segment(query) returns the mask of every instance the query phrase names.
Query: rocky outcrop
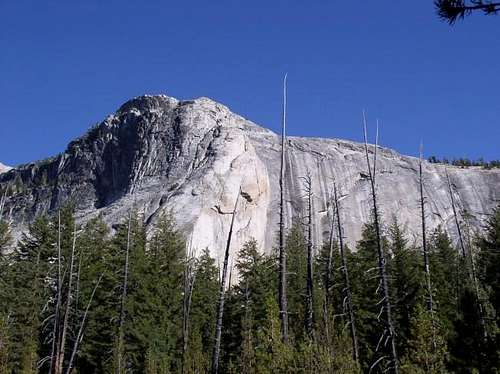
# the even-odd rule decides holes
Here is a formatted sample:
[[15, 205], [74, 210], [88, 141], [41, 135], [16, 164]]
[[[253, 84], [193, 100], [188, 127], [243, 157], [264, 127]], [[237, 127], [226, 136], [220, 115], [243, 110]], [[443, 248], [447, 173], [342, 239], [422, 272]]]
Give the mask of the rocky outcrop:
[[[48, 159], [17, 167], [0, 175], [0, 188], [9, 190], [4, 212], [11, 217], [15, 232], [19, 232], [40, 213], [53, 211], [66, 202], [72, 201], [76, 204], [78, 217], [83, 221], [100, 213], [111, 224], [119, 222], [132, 207], [141, 211], [150, 226], [162, 212], [172, 212], [182, 229], [191, 236], [194, 248], [209, 248], [215, 257], [222, 256], [233, 204], [240, 186], [243, 197], [235, 224], [234, 249], [254, 237], [264, 251], [272, 250], [278, 224], [278, 180], [280, 156], [280, 140], [278, 135], [231, 112], [227, 107], [206, 98], [182, 102], [166, 96], [142, 96], [125, 103], [118, 111], [90, 130], [82, 137], [71, 142], [63, 153]], [[363, 223], [369, 219], [371, 203], [362, 144], [343, 140], [290, 137], [288, 141], [286, 187], [288, 227], [302, 216], [304, 207], [301, 179], [309, 171], [313, 180], [314, 241], [317, 248], [327, 236], [330, 207], [331, 180], [335, 177], [342, 190], [342, 214], [345, 224], [345, 234], [351, 247], [360, 236]], [[419, 238], [419, 221], [417, 179], [418, 159], [401, 155], [389, 149], [380, 148], [378, 160], [378, 189], [383, 220], [387, 226], [394, 218], [407, 226], [412, 238]], [[471, 226], [479, 230], [486, 216], [500, 199], [500, 170], [448, 167], [459, 209], [469, 213]], [[445, 165], [424, 163], [429, 230], [441, 224], [454, 236], [454, 228], [445, 175]]]
[[5, 165], [0, 162], [0, 174], [8, 171], [11, 169], [13, 169], [9, 166]]

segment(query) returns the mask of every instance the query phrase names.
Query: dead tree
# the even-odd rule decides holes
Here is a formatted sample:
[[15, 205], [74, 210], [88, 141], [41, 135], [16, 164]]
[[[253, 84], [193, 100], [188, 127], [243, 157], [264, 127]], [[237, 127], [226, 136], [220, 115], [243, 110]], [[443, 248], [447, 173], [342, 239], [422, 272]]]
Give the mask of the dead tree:
[[285, 74], [283, 82], [283, 97], [282, 120], [281, 153], [280, 178], [279, 177], [280, 197], [279, 240], [279, 283], [278, 298], [281, 327], [281, 336], [284, 343], [288, 343], [288, 320], [287, 287], [287, 257], [285, 245], [284, 220], [285, 199], [284, 195], [285, 165], [286, 139], [286, 116], [287, 94], [287, 74]]
[[[373, 165], [373, 170], [371, 165], [368, 148], [367, 132], [366, 117], [363, 111], [364, 138], [364, 142], [366, 159], [371, 190], [372, 199], [373, 219], [376, 237], [378, 260], [378, 267], [380, 282], [379, 286], [382, 293], [382, 306], [385, 316], [385, 330], [379, 342], [390, 342], [390, 353], [392, 364], [392, 369], [395, 374], [399, 373], [398, 359], [396, 345], [395, 335], [396, 335], [392, 318], [391, 306], [385, 255], [382, 245], [381, 231], [377, 201], [376, 182], [376, 168], [378, 141], [378, 121], [377, 125], [376, 143], [374, 148]], [[376, 365], [381, 361], [379, 360], [373, 365]]]
[[83, 259], [83, 252], [81, 249], [77, 257], [78, 262], [78, 266], [76, 278], [75, 297], [75, 312], [78, 313], [79, 309], [80, 286], [81, 271]]
[[469, 260], [469, 266], [467, 266], [467, 270], [474, 289], [475, 297], [479, 315], [480, 323], [482, 330], [484, 340], [488, 338], [483, 307], [480, 295], [475, 266], [475, 261], [472, 252], [472, 247], [469, 247], [467, 252], [465, 245], [462, 231], [458, 215], [456, 208], [453, 189], [447, 168], [445, 170], [452, 209], [460, 247], [462, 256], [466, 264]]
[[71, 312], [71, 304], [73, 283], [74, 273], [74, 262], [76, 243], [77, 232], [76, 231], [76, 221], [74, 225], [72, 248], [70, 259], [70, 265], [68, 283], [66, 299], [66, 306], [64, 316], [60, 341], [60, 347], [58, 356], [57, 360], [56, 371], [55, 369], [56, 374], [62, 374], [65, 354], [66, 338], [69, 326], [69, 316]]
[[358, 344], [354, 311], [351, 292], [349, 275], [343, 237], [343, 228], [340, 213], [339, 195], [335, 181], [333, 181], [334, 203], [334, 210], [336, 214], [337, 232], [342, 266], [341, 266], [344, 283], [344, 302], [347, 308], [351, 335], [352, 351], [353, 358], [358, 364], [359, 360], [359, 351]]
[[466, 258], [466, 251], [465, 246], [463, 241], [463, 237], [460, 224], [459, 221], [455, 203], [454, 195], [448, 171], [445, 167], [445, 170], [447, 181], [448, 188], [450, 199], [452, 209], [458, 237], [461, 254], [463, 258]]
[[90, 298], [88, 302], [81, 322], [79, 328], [73, 347], [68, 365], [66, 372], [66, 374], [70, 374], [73, 368], [74, 360], [78, 352], [79, 346], [83, 339], [85, 324], [90, 307], [97, 289], [102, 279], [103, 275], [101, 274], [96, 283], [91, 294]]
[[2, 197], [0, 199], [0, 220], [2, 220], [3, 215], [3, 211], [4, 207], [7, 197], [7, 192], [8, 188], [6, 187], [3, 192]]
[[60, 210], [58, 210], [58, 223], [57, 256], [58, 275], [57, 276], [57, 290], [56, 305], [54, 315], [54, 321], [52, 335], [52, 344], [51, 348], [50, 361], [49, 374], [52, 374], [53, 370], [57, 370], [57, 360], [58, 356], [59, 344], [58, 338], [60, 326], [59, 325], [61, 301], [62, 297], [62, 268], [61, 257], [62, 257], [61, 250], [61, 217]]
[[132, 213], [130, 210], [128, 219], [127, 238], [126, 251], [125, 256], [124, 271], [122, 287], [122, 292], [120, 300], [120, 310], [118, 330], [117, 358], [117, 367], [116, 365], [117, 374], [122, 374], [123, 353], [124, 347], [124, 334], [125, 312], [126, 307], [125, 306], [127, 295], [128, 279], [129, 265], [129, 261], [131, 238], [131, 233]]
[[335, 219], [336, 211], [335, 203], [332, 199], [332, 213], [330, 223], [330, 231], [329, 235], [328, 248], [329, 248], [327, 261], [326, 265], [325, 284], [326, 303], [329, 304], [331, 300], [331, 293], [332, 281], [331, 279], [333, 263], [334, 239], [334, 234], [336, 221]]
[[314, 317], [313, 308], [313, 254], [312, 231], [312, 200], [313, 196], [312, 189], [312, 177], [308, 169], [306, 176], [301, 178], [303, 179], [305, 196], [307, 200], [307, 216], [306, 220], [307, 232], [307, 267], [306, 290], [306, 296], [305, 329], [309, 337], [313, 338]]
[[196, 275], [194, 257], [192, 250], [191, 243], [188, 250], [186, 254], [185, 266], [184, 271], [184, 281], [183, 304], [183, 323], [182, 336], [183, 340], [182, 363], [182, 367], [181, 371], [184, 372], [185, 370], [185, 364], [186, 356], [188, 348], [189, 332], [189, 323], [191, 304], [192, 300], [192, 296]]
[[329, 306], [331, 302], [331, 298], [332, 280], [331, 280], [333, 261], [334, 240], [335, 222], [335, 205], [332, 198], [331, 204], [332, 210], [330, 221], [330, 229], [328, 245], [328, 255], [325, 267], [324, 288], [325, 290], [323, 304], [323, 315], [325, 330], [326, 341], [330, 343]]
[[429, 261], [429, 255], [427, 246], [426, 233], [425, 204], [425, 198], [423, 188], [423, 169], [422, 165], [423, 159], [423, 146], [421, 143], [420, 147], [419, 160], [419, 186], [420, 198], [421, 218], [422, 240], [422, 245], [424, 265], [425, 278], [427, 295], [427, 300], [426, 304], [428, 312], [430, 313], [432, 328], [432, 344], [435, 350], [436, 347], [435, 330], [434, 308], [433, 303], [433, 296], [432, 287], [430, 266]]
[[211, 370], [212, 374], [217, 374], [219, 367], [219, 361], [221, 338], [223, 316], [225, 297], [225, 288], [227, 277], [230, 248], [235, 218], [240, 194], [241, 194], [241, 188], [240, 188], [237, 195], [232, 215], [225, 251], [222, 273], [222, 277], [220, 282], [218, 306], [217, 309], [217, 315], [215, 331], [215, 338], [212, 359], [212, 365]]
[[421, 218], [422, 240], [422, 244], [424, 264], [425, 277], [426, 281], [427, 295], [427, 308], [433, 319], [433, 295], [432, 288], [430, 267], [429, 262], [429, 255], [427, 246], [426, 233], [425, 205], [425, 198], [423, 188], [423, 169], [422, 165], [423, 159], [423, 148], [422, 143], [420, 147], [419, 164], [419, 186], [420, 198]]

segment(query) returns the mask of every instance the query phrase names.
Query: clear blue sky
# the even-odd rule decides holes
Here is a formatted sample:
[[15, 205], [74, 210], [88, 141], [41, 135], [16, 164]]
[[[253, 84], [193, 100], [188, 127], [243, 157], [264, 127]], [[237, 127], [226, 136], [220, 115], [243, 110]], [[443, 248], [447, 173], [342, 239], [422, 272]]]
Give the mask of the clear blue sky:
[[370, 120], [381, 120], [381, 143], [406, 154], [416, 155], [420, 138], [424, 139], [426, 155], [500, 158], [500, 16], [475, 15], [451, 27], [436, 18], [431, 0], [397, 1], [341, 1], [333, 0], [295, 1], [163, 1], [96, 0], [76, 1], [0, 0], [0, 162], [12, 165], [46, 157], [64, 150], [69, 141], [116, 109], [125, 101], [137, 95], [162, 93], [182, 99], [207, 96], [228, 105], [233, 111], [274, 130], [279, 130], [281, 79], [286, 70], [289, 74], [289, 128], [292, 135], [335, 137], [361, 140], [361, 110], [366, 107]]

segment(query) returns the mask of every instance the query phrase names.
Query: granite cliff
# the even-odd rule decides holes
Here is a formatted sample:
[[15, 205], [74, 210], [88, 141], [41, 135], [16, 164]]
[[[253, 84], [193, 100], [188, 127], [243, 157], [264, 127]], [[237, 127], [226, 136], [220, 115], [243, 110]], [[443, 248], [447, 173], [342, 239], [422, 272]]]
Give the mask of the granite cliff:
[[[8, 190], [2, 212], [12, 220], [14, 233], [19, 234], [39, 213], [52, 212], [67, 201], [76, 203], [78, 217], [83, 221], [100, 213], [110, 225], [122, 220], [133, 207], [143, 213], [147, 224], [151, 225], [163, 211], [172, 212], [182, 230], [191, 235], [194, 248], [209, 248], [215, 257], [222, 256], [232, 207], [240, 186], [243, 194], [235, 225], [234, 250], [253, 236], [264, 251], [273, 248], [277, 228], [279, 188], [280, 136], [233, 113], [227, 107], [206, 98], [183, 102], [167, 96], [142, 96], [129, 101], [81, 137], [71, 142], [63, 153], [48, 159], [0, 171], [0, 191]], [[286, 174], [287, 226], [304, 214], [302, 178], [309, 171], [313, 181], [314, 242], [317, 248], [327, 238], [329, 229], [331, 180], [335, 176], [342, 192], [342, 213], [347, 241], [352, 246], [360, 236], [363, 223], [369, 219], [371, 204], [363, 144], [335, 139], [289, 137]], [[394, 218], [407, 227], [412, 239], [419, 239], [418, 160], [379, 146], [378, 159], [378, 182], [379, 203], [386, 228]], [[479, 231], [487, 215], [500, 200], [500, 169], [488, 170], [447, 166], [459, 210], [469, 213], [471, 227]], [[442, 224], [454, 237], [455, 231], [447, 185], [444, 165], [424, 162], [424, 171], [429, 230]]]

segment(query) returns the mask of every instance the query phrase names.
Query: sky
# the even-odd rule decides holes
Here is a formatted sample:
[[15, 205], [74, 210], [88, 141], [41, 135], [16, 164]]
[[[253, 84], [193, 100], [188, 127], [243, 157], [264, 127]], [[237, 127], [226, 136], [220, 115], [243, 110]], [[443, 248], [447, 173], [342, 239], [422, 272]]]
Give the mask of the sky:
[[245, 2], [233, 0], [202, 1], [96, 0], [76, 1], [0, 0], [0, 163], [16, 165], [51, 156], [63, 151], [69, 142], [116, 110], [127, 100], [143, 94], [165, 94], [182, 100], [205, 96], [227, 105], [232, 111], [275, 131], [280, 129], [282, 75], [288, 71], [288, 130], [290, 135], [340, 138], [362, 141], [361, 110], [366, 109], [372, 136], [376, 119], [380, 120], [380, 143], [407, 155], [416, 155], [421, 138], [426, 156], [500, 159], [500, 16], [474, 15], [451, 27], [437, 18], [431, 0], [398, 1], [274, 0]]

